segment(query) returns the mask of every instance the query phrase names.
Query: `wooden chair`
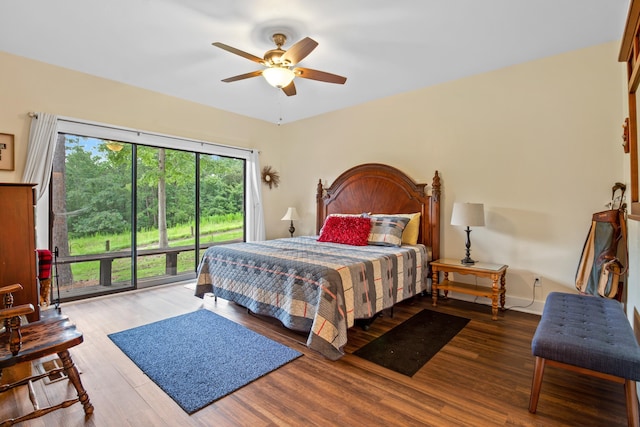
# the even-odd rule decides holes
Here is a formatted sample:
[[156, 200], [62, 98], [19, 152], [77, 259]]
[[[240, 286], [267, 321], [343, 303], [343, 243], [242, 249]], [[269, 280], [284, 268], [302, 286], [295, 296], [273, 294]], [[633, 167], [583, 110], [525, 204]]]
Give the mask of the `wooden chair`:
[[[0, 319], [4, 320], [5, 330], [0, 335], [0, 378], [4, 369], [26, 362], [30, 363], [51, 355], [57, 354], [62, 363], [62, 367], [53, 369], [43, 373], [39, 373], [15, 382], [0, 386], [0, 394], [19, 386], [27, 385], [29, 392], [29, 396], [34, 408], [32, 412], [17, 418], [11, 418], [0, 422], [0, 427], [8, 426], [41, 416], [58, 409], [65, 408], [79, 401], [83, 406], [86, 416], [92, 414], [94, 409], [81, 382], [79, 373], [70, 356], [69, 349], [83, 342], [83, 335], [67, 317], [59, 314], [47, 317], [38, 321], [22, 325], [21, 317], [33, 312], [35, 308], [30, 304], [13, 307], [13, 298], [12, 293], [23, 289], [21, 285], [15, 284], [8, 286], [0, 287], [0, 295], [4, 295], [4, 308], [0, 310]], [[56, 405], [40, 408], [33, 387], [33, 383], [46, 377], [57, 375], [65, 374], [76, 390], [78, 398], [66, 400]]]

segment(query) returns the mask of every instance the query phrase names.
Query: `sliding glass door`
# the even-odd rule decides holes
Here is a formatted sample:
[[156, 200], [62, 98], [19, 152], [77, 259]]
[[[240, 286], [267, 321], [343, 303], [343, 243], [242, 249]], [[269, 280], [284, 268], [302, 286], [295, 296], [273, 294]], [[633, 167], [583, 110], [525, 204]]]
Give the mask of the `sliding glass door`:
[[132, 145], [67, 134], [59, 134], [54, 157], [51, 185], [52, 250], [56, 253], [56, 279], [62, 299], [74, 299], [92, 295], [133, 288], [131, 248], [132, 244], [131, 197], [132, 179]]
[[196, 267], [203, 250], [212, 245], [245, 240], [245, 160], [210, 154], [67, 134], [59, 134], [51, 183], [51, 200], [52, 214], [51, 247], [59, 249], [55, 271], [62, 301], [195, 278]]
[[144, 286], [174, 281], [188, 273], [193, 274], [194, 270], [195, 242], [195, 222], [196, 218], [195, 201], [196, 190], [195, 185], [196, 154], [172, 149], [142, 146], [138, 146], [136, 179], [137, 187], [137, 281], [139, 286]]

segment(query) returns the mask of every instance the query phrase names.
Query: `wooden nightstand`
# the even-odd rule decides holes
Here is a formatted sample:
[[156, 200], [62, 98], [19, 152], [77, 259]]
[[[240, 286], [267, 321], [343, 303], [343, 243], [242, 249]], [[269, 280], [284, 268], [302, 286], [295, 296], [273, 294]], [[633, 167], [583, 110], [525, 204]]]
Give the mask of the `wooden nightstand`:
[[[485, 263], [477, 262], [472, 265], [463, 265], [459, 260], [447, 259], [440, 259], [430, 263], [432, 270], [432, 292], [433, 306], [437, 306], [438, 290], [444, 290], [445, 296], [451, 291], [484, 297], [491, 298], [492, 304], [492, 319], [497, 321], [498, 303], [498, 298], [500, 298], [500, 307], [504, 310], [505, 303], [506, 279], [507, 265]], [[492, 281], [492, 286], [479, 286], [455, 282], [448, 279], [449, 273], [470, 274], [479, 277], [490, 278]], [[439, 272], [443, 272], [443, 280], [439, 284]]]

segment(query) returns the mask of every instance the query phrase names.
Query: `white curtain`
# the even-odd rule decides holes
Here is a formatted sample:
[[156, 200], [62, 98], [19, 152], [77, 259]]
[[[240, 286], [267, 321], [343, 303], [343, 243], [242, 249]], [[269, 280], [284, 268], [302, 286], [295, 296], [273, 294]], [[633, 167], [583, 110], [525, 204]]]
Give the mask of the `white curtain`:
[[26, 163], [22, 181], [26, 183], [33, 183], [38, 184], [36, 188], [37, 196], [38, 201], [45, 194], [50, 180], [55, 146], [58, 132], [57, 130], [58, 116], [46, 113], [36, 113], [31, 122], [28, 150]]
[[247, 230], [246, 241], [260, 241], [265, 240], [265, 229], [263, 208], [262, 204], [261, 183], [261, 172], [259, 160], [259, 154], [258, 150], [253, 150], [250, 155], [247, 161], [248, 169], [247, 186], [247, 216], [246, 220], [247, 226]]

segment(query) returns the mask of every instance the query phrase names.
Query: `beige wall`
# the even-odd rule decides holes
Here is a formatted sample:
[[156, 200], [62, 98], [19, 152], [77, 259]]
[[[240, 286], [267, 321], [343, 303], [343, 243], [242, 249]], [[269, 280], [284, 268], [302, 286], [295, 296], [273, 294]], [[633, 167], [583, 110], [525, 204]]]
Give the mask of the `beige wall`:
[[269, 123], [226, 112], [191, 102], [80, 73], [0, 52], [0, 132], [14, 134], [16, 146], [15, 160], [16, 168], [15, 172], [0, 171], [0, 182], [17, 182], [21, 180], [26, 157], [30, 119], [27, 113], [39, 111], [142, 130], [247, 148], [258, 148], [261, 152], [261, 160], [279, 167], [280, 128]]
[[330, 182], [345, 169], [364, 162], [382, 162], [398, 167], [420, 182], [430, 182], [436, 168], [441, 173], [443, 185], [443, 256], [457, 258], [464, 256], [464, 230], [448, 225], [453, 201], [484, 202], [488, 226], [472, 230], [472, 258], [509, 265], [507, 305], [527, 303], [532, 297], [533, 274], [543, 276], [543, 288], [536, 291], [537, 311], [549, 290], [572, 290], [573, 278], [592, 212], [603, 209], [614, 181], [624, 181], [626, 159], [620, 146], [624, 94], [620, 66], [616, 61], [618, 43], [609, 43], [399, 95], [280, 127], [163, 95], [9, 55], [0, 52], [0, 132], [16, 134], [16, 173], [0, 172], [0, 181], [19, 181], [24, 167], [29, 124], [28, 111], [41, 111], [144, 130], [261, 149], [261, 164], [273, 166], [281, 175], [281, 187], [263, 190], [268, 238], [287, 236], [287, 226], [279, 220], [289, 206], [296, 206], [303, 218], [296, 223], [297, 235], [314, 233], [315, 190], [318, 179]]
[[522, 305], [532, 299], [534, 274], [543, 276], [543, 287], [535, 293], [539, 302], [552, 290], [573, 290], [574, 276], [592, 213], [602, 209], [611, 196], [611, 187], [615, 181], [624, 181], [624, 156], [620, 138], [623, 119], [623, 87], [620, 83], [622, 66], [617, 62], [618, 43], [609, 43], [399, 95], [284, 126], [283, 167], [283, 191], [305, 216], [298, 228], [303, 233], [314, 232], [313, 187], [319, 178], [330, 182], [344, 169], [364, 162], [384, 162], [404, 170], [417, 181], [430, 183], [436, 168], [443, 176], [443, 257], [459, 258], [464, 257], [464, 233], [462, 228], [449, 225], [453, 201], [483, 202], [486, 210], [486, 226], [472, 231], [472, 257], [479, 260], [509, 265], [507, 303]]

